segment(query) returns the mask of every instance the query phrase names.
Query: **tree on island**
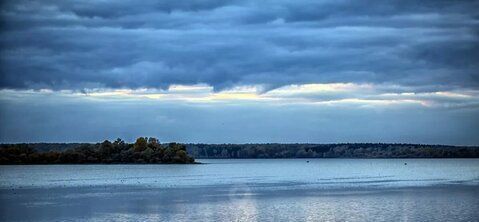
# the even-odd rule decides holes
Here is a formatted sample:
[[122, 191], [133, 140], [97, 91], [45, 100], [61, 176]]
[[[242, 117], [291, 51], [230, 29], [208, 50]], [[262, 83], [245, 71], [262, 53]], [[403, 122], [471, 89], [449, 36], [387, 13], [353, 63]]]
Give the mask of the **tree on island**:
[[99, 163], [103, 164], [118, 163], [149, 163], [154, 164], [163, 163], [167, 164], [172, 163], [194, 163], [194, 158], [188, 155], [185, 146], [181, 144], [173, 143], [162, 145], [156, 138], [139, 137], [134, 144], [129, 144], [120, 139], [113, 142], [106, 140], [104, 142], [95, 144], [83, 144], [75, 148], [62, 151], [58, 151], [38, 152], [29, 146], [31, 144], [2, 144], [0, 150], [0, 164], [80, 164], [85, 163], [94, 164]]

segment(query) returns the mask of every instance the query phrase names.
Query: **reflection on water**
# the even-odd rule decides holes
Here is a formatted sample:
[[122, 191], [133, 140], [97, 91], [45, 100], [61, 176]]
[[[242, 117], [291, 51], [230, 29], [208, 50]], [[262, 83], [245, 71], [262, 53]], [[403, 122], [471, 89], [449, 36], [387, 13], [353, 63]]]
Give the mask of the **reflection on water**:
[[219, 215], [219, 218], [228, 218], [232, 221], [245, 221], [243, 220], [252, 221], [256, 221], [256, 216], [258, 215], [257, 208], [253, 191], [245, 184], [238, 184], [227, 190], [229, 191], [227, 196], [230, 204], [227, 204], [226, 215]]
[[196, 165], [128, 165], [0, 166], [0, 221], [56, 221], [60, 220], [79, 221], [233, 221], [440, 221], [478, 221], [479, 203], [479, 161], [472, 159], [459, 160], [310, 160], [309, 164], [302, 160], [206, 160], [212, 164]]
[[[478, 189], [460, 189], [452, 187], [451, 188], [398, 190], [394, 191], [369, 192], [344, 195], [340, 193], [335, 193], [324, 195], [279, 194], [235, 195], [231, 197], [206, 199], [196, 196], [190, 198], [199, 200], [182, 200], [182, 198], [153, 195], [136, 199], [132, 195], [129, 200], [112, 198], [108, 201], [90, 202], [79, 206], [95, 208], [90, 210], [78, 209], [74, 212], [75, 206], [65, 207], [60, 204], [56, 206], [65, 211], [59, 213], [54, 211], [55, 217], [50, 214], [36, 215], [35, 219], [41, 218], [47, 220], [64, 219], [102, 221], [106, 220], [123, 221], [275, 221], [412, 221], [477, 221], [478, 197]], [[208, 192], [215, 192], [214, 188]]]

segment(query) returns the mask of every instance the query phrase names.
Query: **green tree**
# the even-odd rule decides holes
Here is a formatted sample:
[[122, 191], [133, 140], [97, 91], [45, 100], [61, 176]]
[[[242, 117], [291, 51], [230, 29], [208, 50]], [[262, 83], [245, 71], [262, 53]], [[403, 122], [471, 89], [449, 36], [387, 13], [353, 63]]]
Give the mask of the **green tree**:
[[144, 151], [147, 147], [148, 143], [147, 142], [147, 138], [145, 137], [138, 137], [134, 145], [134, 151], [136, 152], [140, 152]]
[[106, 140], [105, 141], [101, 143], [99, 150], [100, 150], [100, 154], [102, 159], [105, 159], [109, 157], [113, 151], [113, 145], [110, 141]]
[[154, 138], [155, 137], [151, 137], [149, 138], [148, 139], [148, 147], [155, 151], [161, 149], [161, 145], [158, 139]]

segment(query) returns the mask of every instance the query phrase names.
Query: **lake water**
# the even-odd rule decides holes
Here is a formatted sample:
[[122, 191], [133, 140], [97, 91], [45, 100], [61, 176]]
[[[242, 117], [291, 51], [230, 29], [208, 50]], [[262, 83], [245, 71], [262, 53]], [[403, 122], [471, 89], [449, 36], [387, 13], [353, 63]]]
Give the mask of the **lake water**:
[[0, 221], [106, 221], [309, 221], [479, 221], [479, 159], [299, 159], [231, 160], [198, 160], [207, 164], [184, 165], [47, 165], [25, 166], [0, 166]]

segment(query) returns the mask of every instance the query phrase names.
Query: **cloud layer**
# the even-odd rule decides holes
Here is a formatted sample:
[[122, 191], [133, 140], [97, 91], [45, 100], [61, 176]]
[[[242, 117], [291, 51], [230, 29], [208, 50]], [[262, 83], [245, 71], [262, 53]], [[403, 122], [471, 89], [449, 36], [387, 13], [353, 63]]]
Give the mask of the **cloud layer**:
[[78, 92], [71, 90], [54, 91], [50, 90], [0, 90], [0, 96], [7, 100], [24, 100], [29, 97], [46, 97], [54, 95], [64, 99], [70, 98], [74, 99], [83, 98], [91, 100], [110, 102], [115, 101], [121, 102], [128, 101], [150, 101], [196, 105], [215, 105], [219, 106], [230, 105], [253, 105], [258, 104], [280, 106], [296, 105], [313, 106], [348, 107], [379, 108], [383, 107], [420, 106], [427, 108], [456, 109], [479, 109], [479, 90], [467, 90], [424, 92], [405, 92], [397, 93], [391, 91], [399, 91], [406, 90], [394, 86], [386, 85], [331, 83], [333, 84], [313, 84], [289, 85], [266, 91], [260, 86], [247, 86], [235, 87], [218, 92], [214, 91], [213, 87], [205, 85], [171, 85], [167, 90], [142, 88], [133, 90], [129, 89], [95, 89]]
[[400, 0], [396, 1], [348, 0], [162, 0], [95, 0], [40, 0], [6, 0], [0, 4], [0, 142], [94, 142], [121, 137], [130, 141], [139, 136], [155, 136], [165, 141], [220, 143], [281, 142], [399, 142], [479, 145], [479, 1], [455, 0]]
[[[107, 139], [113, 140], [119, 137], [131, 142], [139, 136], [154, 136], [165, 142], [171, 141], [209, 143], [265, 143], [269, 142], [286, 143], [382, 142], [475, 145], [479, 144], [477, 134], [479, 126], [479, 109], [446, 109], [434, 106], [430, 107], [399, 100], [391, 104], [375, 101], [343, 101], [321, 104], [288, 101], [288, 103], [266, 100], [252, 102], [251, 100], [228, 100], [221, 96], [214, 101], [186, 101], [190, 96], [188, 90], [182, 87], [161, 93], [170, 99], [149, 98], [144, 95], [159, 92], [131, 92], [126, 96], [118, 92], [98, 92], [87, 96], [68, 92], [42, 91], [2, 91], [0, 98], [0, 142], [98, 142]], [[227, 94], [233, 92], [209, 93], [205, 92], [205, 96], [213, 94]], [[295, 93], [310, 91], [303, 89], [294, 89]], [[248, 90], [237, 90], [233, 93], [247, 93]], [[281, 89], [283, 98], [285, 89]]]
[[477, 89], [479, 85], [479, 38], [478, 1], [438, 1], [434, 0], [416, 1], [310, 1], [306, 0], [294, 1], [148, 1], [18, 1], [6, 1], [1, 5], [0, 66], [1, 72], [0, 89], [24, 89], [83, 90], [103, 88], [122, 89], [156, 88], [165, 90], [171, 85], [185, 85], [206, 84], [218, 91], [244, 85], [260, 85], [266, 90], [294, 84], [327, 83], [380, 84], [398, 85], [409, 88], [414, 92], [432, 92], [462, 89]]

